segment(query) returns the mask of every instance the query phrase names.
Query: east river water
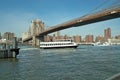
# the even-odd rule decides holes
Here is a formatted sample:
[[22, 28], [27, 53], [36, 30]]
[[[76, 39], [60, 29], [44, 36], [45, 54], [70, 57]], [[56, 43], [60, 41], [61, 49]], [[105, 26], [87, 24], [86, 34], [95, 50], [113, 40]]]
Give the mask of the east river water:
[[24, 48], [21, 48], [20, 52], [16, 59], [0, 59], [0, 80], [104, 80], [118, 73], [120, 73], [120, 46], [108, 46], [104, 47], [88, 46], [80, 46], [76, 49], [49, 49], [43, 50], [45, 49]]

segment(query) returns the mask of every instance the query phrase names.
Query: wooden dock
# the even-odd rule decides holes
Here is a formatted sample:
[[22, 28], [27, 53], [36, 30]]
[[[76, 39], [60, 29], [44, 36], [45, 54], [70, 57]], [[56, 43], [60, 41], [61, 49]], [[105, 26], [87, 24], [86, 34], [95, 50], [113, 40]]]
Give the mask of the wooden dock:
[[0, 50], [0, 58], [16, 58], [16, 57], [19, 53], [19, 49], [21, 48], [18, 48], [17, 42], [17, 38], [15, 37], [13, 41], [13, 45], [11, 46], [12, 45], [8, 45], [7, 40], [5, 44], [3, 44], [1, 49]]
[[0, 58], [16, 58], [16, 57], [19, 53], [19, 48], [13, 49], [15, 48], [11, 49], [4, 49], [0, 50]]

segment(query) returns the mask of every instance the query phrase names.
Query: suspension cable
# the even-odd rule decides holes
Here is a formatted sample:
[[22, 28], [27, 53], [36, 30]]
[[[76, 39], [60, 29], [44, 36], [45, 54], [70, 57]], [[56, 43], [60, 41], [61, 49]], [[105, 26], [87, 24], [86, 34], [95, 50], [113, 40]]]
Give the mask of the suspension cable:
[[112, 1], [110, 0], [104, 0], [103, 2], [98, 5], [98, 6], [88, 12], [91, 12], [85, 15], [87, 15], [91, 13], [96, 11], [106, 4], [106, 3]]

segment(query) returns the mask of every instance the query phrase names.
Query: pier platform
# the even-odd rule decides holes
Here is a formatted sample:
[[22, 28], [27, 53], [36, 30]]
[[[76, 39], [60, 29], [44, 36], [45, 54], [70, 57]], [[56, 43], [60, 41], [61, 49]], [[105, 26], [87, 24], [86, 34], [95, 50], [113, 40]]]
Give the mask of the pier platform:
[[21, 48], [18, 48], [17, 39], [15, 36], [13, 39], [12, 45], [9, 45], [8, 41], [7, 40], [3, 41], [6, 43], [2, 44], [2, 46], [0, 50], [0, 58], [16, 58], [16, 57], [19, 53], [19, 49]]
[[4, 49], [0, 50], [0, 58], [16, 58], [16, 57], [19, 53], [19, 49], [21, 48], [14, 48], [12, 49]]

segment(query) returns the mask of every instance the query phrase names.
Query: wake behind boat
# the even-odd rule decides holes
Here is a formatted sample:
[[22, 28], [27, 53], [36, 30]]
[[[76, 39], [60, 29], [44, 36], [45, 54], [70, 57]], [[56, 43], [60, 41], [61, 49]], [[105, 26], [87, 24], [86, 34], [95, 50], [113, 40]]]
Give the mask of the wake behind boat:
[[78, 44], [77, 44], [71, 40], [58, 40], [54, 42], [40, 42], [40, 48], [45, 49], [58, 48], [77, 48], [78, 46]]

